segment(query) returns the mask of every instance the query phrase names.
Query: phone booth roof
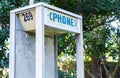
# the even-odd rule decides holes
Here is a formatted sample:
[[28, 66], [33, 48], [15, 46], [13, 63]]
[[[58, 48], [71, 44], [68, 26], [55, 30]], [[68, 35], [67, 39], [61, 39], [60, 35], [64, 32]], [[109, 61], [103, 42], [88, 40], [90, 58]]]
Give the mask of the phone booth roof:
[[48, 35], [52, 36], [53, 35], [60, 34], [69, 33], [67, 32], [79, 33], [81, 32], [82, 20], [82, 16], [80, 15], [75, 14], [71, 12], [64, 10], [48, 4], [41, 2], [36, 4], [31, 5], [21, 8], [14, 10], [11, 11], [11, 13], [15, 13], [18, 17], [23, 27], [26, 32], [31, 32], [35, 33], [36, 27], [36, 21], [37, 19], [35, 18], [39, 15], [41, 16], [40, 14], [36, 14], [37, 12], [36, 13], [36, 8], [40, 6], [41, 7], [43, 7], [43, 18], [40, 20], [43, 20], [43, 23], [45, 27], [45, 34]]

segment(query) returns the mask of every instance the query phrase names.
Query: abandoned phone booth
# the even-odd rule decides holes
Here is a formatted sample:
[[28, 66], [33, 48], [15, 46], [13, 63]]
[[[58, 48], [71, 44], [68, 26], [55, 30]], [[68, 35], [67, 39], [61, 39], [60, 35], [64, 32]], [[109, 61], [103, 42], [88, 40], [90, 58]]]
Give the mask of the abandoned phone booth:
[[10, 13], [10, 62], [10, 69], [9, 78], [58, 78], [57, 61], [57, 45], [56, 36], [61, 34], [70, 33], [78, 34], [77, 38], [76, 39], [76, 50], [77, 74], [77, 78], [84, 78], [84, 69], [83, 54], [83, 50], [82, 23], [82, 16], [72, 13], [67, 11], [50, 5], [42, 2], [39, 3], [31, 5], [21, 8], [13, 10]]

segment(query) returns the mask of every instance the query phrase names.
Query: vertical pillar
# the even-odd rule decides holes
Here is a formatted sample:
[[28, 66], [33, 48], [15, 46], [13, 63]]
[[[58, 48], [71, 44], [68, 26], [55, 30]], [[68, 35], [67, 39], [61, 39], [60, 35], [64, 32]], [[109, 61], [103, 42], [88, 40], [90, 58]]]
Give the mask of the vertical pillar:
[[83, 43], [81, 42], [82, 40], [81, 39], [81, 35], [80, 33], [77, 37], [76, 42], [76, 48], [77, 58], [76, 56], [77, 62], [77, 78], [84, 78], [84, 62], [83, 59], [84, 61], [83, 52], [83, 46], [82, 48], [83, 44], [82, 46]]
[[[79, 33], [76, 40], [76, 54], [77, 54], [76, 60], [77, 60], [77, 78], [84, 78], [83, 33], [82, 33], [82, 22], [80, 22], [80, 20], [78, 21], [80, 25], [80, 34]], [[82, 19], [81, 19], [82, 20]]]
[[9, 62], [9, 66], [10, 72], [9, 70], [10, 74], [9, 72], [9, 78], [15, 78], [15, 15], [16, 17], [15, 13], [11, 13], [13, 14], [10, 14], [10, 53]]
[[35, 57], [36, 63], [36, 67], [35, 65], [36, 69], [35, 67], [36, 77], [34, 78], [44, 78], [44, 72], [45, 74], [44, 69], [44, 25], [43, 21], [44, 23], [43, 19], [44, 21], [43, 16], [43, 7], [41, 6], [37, 7], [36, 8], [36, 59]]
[[45, 36], [45, 45], [44, 58], [44, 70], [45, 74], [44, 72], [44, 78], [58, 78], [54, 76], [56, 75], [55, 69], [56, 70], [55, 54], [56, 53], [54, 49], [55, 49], [54, 44], [54, 38], [49, 36]]
[[57, 59], [58, 53], [57, 40], [57, 36], [55, 34], [54, 39], [54, 58], [55, 62], [54, 60], [55, 64], [55, 78], [58, 78], [58, 72]]

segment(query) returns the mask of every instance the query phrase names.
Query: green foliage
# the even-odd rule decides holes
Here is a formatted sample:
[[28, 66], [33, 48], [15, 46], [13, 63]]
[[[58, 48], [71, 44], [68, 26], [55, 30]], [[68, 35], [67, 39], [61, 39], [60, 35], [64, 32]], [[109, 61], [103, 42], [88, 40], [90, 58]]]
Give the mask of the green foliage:
[[70, 55], [73, 55], [73, 57], [76, 52], [75, 44], [76, 44], [75, 38], [75, 34], [63, 34], [65, 35], [60, 35], [58, 38], [58, 54], [61, 54], [59, 53], [64, 52]]
[[64, 72], [60, 70], [58, 72], [58, 78], [75, 78], [75, 77], [70, 75], [66, 72]]
[[84, 48], [86, 52], [87, 53], [89, 53], [87, 54], [91, 56], [94, 55], [98, 57], [101, 58], [106, 55], [104, 54], [107, 53], [109, 48], [110, 47], [106, 45], [109, 45], [108, 41], [109, 42], [108, 38], [110, 37], [110, 32], [109, 28], [105, 26], [101, 26], [101, 27], [95, 29], [95, 30], [88, 33], [85, 33], [84, 36], [84, 40], [85, 46], [84, 44], [85, 47]]
[[109, 40], [109, 45], [111, 45], [109, 49], [111, 49], [109, 55], [110, 56], [114, 57], [113, 58], [113, 60], [118, 60], [118, 57], [120, 56], [118, 56], [120, 52], [120, 45], [119, 47], [120, 43], [120, 39], [119, 41], [120, 35], [120, 29], [118, 28], [111, 27], [110, 31], [111, 29], [111, 36]]
[[[63, 8], [64, 9], [68, 10], [67, 10], [79, 14], [83, 16], [83, 31], [84, 31], [84, 38], [86, 35], [89, 36], [90, 34], [91, 36], [94, 35], [93, 33], [95, 33], [94, 30], [96, 28], [96, 29], [99, 29], [99, 26], [101, 28], [100, 26], [105, 26], [108, 25], [111, 22], [116, 20], [119, 19], [119, 16], [120, 16], [120, 10], [119, 9], [120, 9], [120, 6], [119, 6], [120, 2], [118, 0], [102, 0], [102, 1], [101, 0], [64, 0], [64, 1], [63, 0], [51, 0], [51, 4], [55, 5], [56, 6]], [[65, 52], [73, 55], [77, 52], [75, 52], [75, 40], [74, 39], [75, 39], [75, 36], [70, 34], [62, 35], [59, 37], [58, 42], [60, 44], [58, 45], [59, 50], [58, 50], [60, 55], [60, 52]], [[107, 37], [108, 35], [111, 35], [109, 33], [107, 34], [107, 33], [109, 30], [107, 29], [108, 31], [105, 31], [101, 29], [101, 30], [98, 31], [102, 33], [98, 33], [99, 34], [103, 33], [101, 31], [104, 31], [103, 34], [105, 33], [105, 36], [107, 34], [107, 36], [106, 37], [109, 38]], [[105, 48], [102, 47], [99, 48], [99, 50], [104, 50]], [[97, 42], [96, 44], [99, 44], [99, 46], [103, 45], [103, 44], [99, 44], [99, 42]], [[99, 56], [101, 53], [96, 54]], [[88, 40], [86, 37], [84, 40]], [[105, 47], [106, 43], [104, 44]], [[85, 43], [87, 45], [87, 43]], [[66, 44], [68, 45], [66, 46]], [[98, 48], [96, 47], [96, 49]], [[91, 51], [88, 51], [91, 52]], [[100, 48], [102, 48], [100, 49]], [[70, 51], [72, 51], [70, 52]], [[92, 32], [91, 31], [92, 31]], [[71, 35], [71, 36], [70, 35]], [[95, 37], [95, 36], [94, 36]], [[97, 38], [96, 38], [97, 39]], [[107, 40], [107, 39], [106, 39]], [[94, 41], [95, 42], [95, 41]], [[67, 48], [67, 49], [66, 48]], [[69, 48], [69, 49], [68, 48]], [[103, 51], [102, 51], [103, 52]], [[94, 52], [93, 52], [94, 53]], [[92, 53], [91, 53], [92, 54]]]
[[[9, 59], [7, 58], [9, 58], [7, 50], [8, 52], [9, 50], [7, 46], [8, 44], [9, 32], [9, 24], [10, 14], [10, 10], [17, 8], [19, 6], [23, 6], [21, 4], [21, 2], [24, 2], [20, 0], [16, 2], [15, 0], [1, 0], [0, 3], [0, 68], [8, 67], [9, 63], [8, 65]], [[18, 4], [19, 2], [19, 5]]]
[[8, 67], [8, 60], [9, 62], [8, 57], [8, 53], [5, 52], [8, 50], [7, 43], [6, 45], [9, 35], [9, 27], [8, 26], [4, 26], [0, 25], [0, 29], [1, 27], [0, 32], [0, 67], [4, 68], [2, 67]]
[[70, 57], [70, 55], [66, 53], [66, 55], [63, 51], [58, 57], [58, 61], [59, 73], [58, 72], [59, 78], [76, 78], [76, 63], [75, 56], [71, 55]]
[[[120, 1], [118, 0], [63, 0], [51, 0], [51, 4], [52, 4], [56, 6], [60, 7], [69, 11], [79, 14], [83, 16], [83, 25], [84, 39], [84, 43], [85, 55], [90, 56], [90, 57], [94, 55], [101, 59], [102, 58], [106, 56], [106, 53], [110, 53], [111, 56], [115, 58], [120, 50], [114, 48], [119, 46], [112, 40], [120, 38], [118, 37], [117, 37], [113, 39], [112, 30], [113, 29], [110, 25], [111, 22], [116, 20], [120, 20]], [[67, 34], [63, 35], [61, 35], [58, 40], [58, 48], [59, 54], [63, 52], [67, 54], [75, 56], [75, 50], [76, 45], [75, 44], [75, 40], [73, 40], [77, 37], [75, 35]], [[103, 59], [106, 60], [106, 59], [107, 58]], [[117, 34], [119, 34], [118, 32]], [[116, 44], [116, 46], [114, 45]]]
[[106, 23], [110, 22], [114, 20], [119, 19], [120, 13], [120, 1], [118, 0], [63, 0], [65, 1], [61, 0], [51, 0], [51, 3], [55, 5], [56, 6], [60, 7], [69, 11], [79, 14], [83, 16], [83, 28], [85, 32], [88, 31], [90, 31], [97, 27], [105, 24]]
[[[10, 16], [9, 18], [10, 12], [10, 10], [13, 9], [14, 6], [9, 4], [11, 3], [7, 0], [2, 0], [0, 3], [0, 24], [5, 25], [9, 24], [9, 20]], [[1, 20], [1, 18], [2, 18], [2, 19]]]

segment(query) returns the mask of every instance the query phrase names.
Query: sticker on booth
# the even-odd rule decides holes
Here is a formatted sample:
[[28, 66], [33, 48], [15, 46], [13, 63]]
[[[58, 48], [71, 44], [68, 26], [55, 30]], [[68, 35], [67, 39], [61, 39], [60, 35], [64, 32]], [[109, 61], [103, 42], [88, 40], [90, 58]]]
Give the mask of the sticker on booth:
[[18, 15], [20, 21], [23, 26], [23, 27], [25, 30], [26, 31], [34, 31], [35, 29], [35, 24], [36, 26], [35, 21], [36, 19], [35, 10], [30, 10], [32, 11], [27, 11], [23, 12]]

